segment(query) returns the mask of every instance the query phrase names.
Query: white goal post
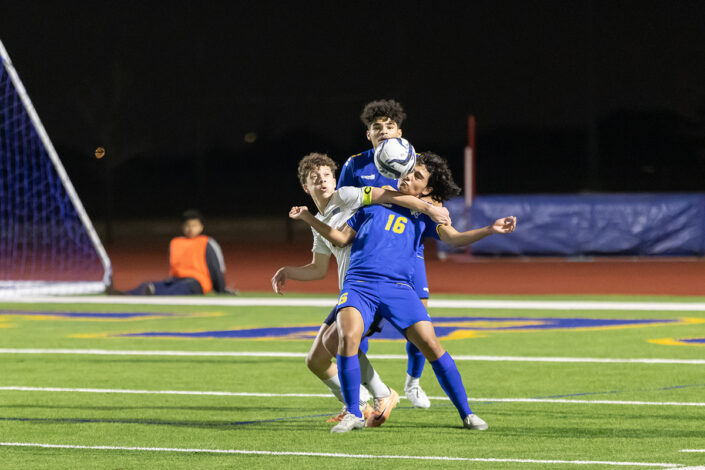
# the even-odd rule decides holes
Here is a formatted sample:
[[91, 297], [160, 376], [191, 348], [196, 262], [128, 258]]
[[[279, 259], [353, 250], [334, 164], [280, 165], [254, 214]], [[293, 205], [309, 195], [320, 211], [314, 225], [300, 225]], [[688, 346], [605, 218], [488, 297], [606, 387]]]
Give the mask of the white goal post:
[[51, 142], [1, 40], [0, 57], [2, 61], [0, 72], [0, 298], [15, 296], [58, 294], [83, 294], [103, 292], [111, 280], [112, 272], [110, 260]]

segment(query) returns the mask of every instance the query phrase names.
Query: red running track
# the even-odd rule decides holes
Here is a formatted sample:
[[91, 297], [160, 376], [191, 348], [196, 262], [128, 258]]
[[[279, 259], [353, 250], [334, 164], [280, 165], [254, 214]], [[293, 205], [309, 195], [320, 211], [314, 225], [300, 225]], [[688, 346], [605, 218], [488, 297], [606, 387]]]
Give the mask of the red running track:
[[[529, 259], [523, 258], [495, 259], [460, 257], [443, 262], [438, 260], [433, 247], [429, 247], [426, 254], [428, 279], [431, 293], [508, 295], [547, 294], [601, 294], [705, 296], [705, 260], [697, 258], [655, 258], [627, 259], [605, 258], [590, 262], [574, 262], [563, 259]], [[234, 243], [221, 243], [227, 267], [227, 283], [243, 291], [265, 292], [271, 290], [270, 278], [280, 266], [306, 264], [311, 260], [310, 243], [280, 244]], [[146, 280], [160, 280], [168, 274], [167, 239], [163, 244], [138, 247], [132, 244], [113, 244], [106, 247], [113, 264], [115, 288], [129, 289]], [[337, 269], [332, 260], [327, 277], [322, 281], [305, 282], [289, 281], [285, 287], [288, 291], [337, 294]]]

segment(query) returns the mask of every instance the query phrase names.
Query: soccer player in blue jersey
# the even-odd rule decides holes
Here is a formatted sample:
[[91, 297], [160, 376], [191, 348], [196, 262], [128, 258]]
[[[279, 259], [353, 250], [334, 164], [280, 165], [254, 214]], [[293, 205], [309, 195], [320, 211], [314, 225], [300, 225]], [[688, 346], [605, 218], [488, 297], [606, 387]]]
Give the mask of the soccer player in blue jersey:
[[[416, 250], [424, 237], [432, 236], [452, 245], [459, 246], [470, 244], [495, 233], [510, 233], [516, 228], [516, 219], [512, 217], [498, 219], [493, 225], [460, 233], [448, 225], [435, 224], [425, 215], [397, 206], [378, 205], [361, 208], [349, 221], [342, 231], [330, 227], [315, 218], [302, 207], [292, 209], [291, 217], [305, 221], [332, 243], [342, 247], [352, 242], [350, 263], [339, 299], [337, 324], [340, 338], [337, 358], [340, 382], [348, 413], [330, 432], [346, 432], [366, 426], [358, 406], [360, 375], [357, 353], [360, 340], [378, 312], [420, 350], [430, 362], [441, 386], [456, 407], [466, 428], [476, 430], [487, 430], [487, 423], [473, 413], [468, 405], [466, 392], [455, 363], [438, 341], [428, 313], [411, 285], [415, 263]], [[419, 155], [414, 171], [400, 181], [399, 192], [421, 197], [430, 196], [440, 202], [459, 192], [445, 161], [436, 154], [429, 152]]]
[[[369, 186], [397, 188], [398, 181], [384, 176], [379, 173], [374, 163], [374, 150], [383, 140], [402, 137], [402, 131], [401, 127], [406, 115], [401, 104], [394, 100], [377, 100], [367, 103], [364, 107], [360, 117], [366, 128], [366, 137], [372, 145], [371, 149], [348, 158], [342, 169], [338, 182], [338, 187], [351, 186], [363, 187]], [[408, 360], [405, 387], [405, 395], [416, 408], [430, 408], [430, 402], [420, 385], [420, 379], [425, 363], [424, 355], [410, 341], [406, 345]], [[424, 245], [420, 243], [416, 256], [416, 263], [412, 285], [425, 306], [428, 300], [429, 292], [424, 259]]]
[[[298, 176], [302, 189], [311, 196], [318, 210], [317, 219], [334, 227], [341, 227], [360, 207], [371, 204], [393, 203], [426, 213], [437, 222], [450, 222], [447, 209], [430, 205], [411, 195], [403, 195], [395, 191], [374, 187], [336, 187], [335, 171], [338, 165], [325, 154], [312, 153], [299, 160]], [[335, 256], [338, 266], [339, 288], [342, 288], [350, 257], [350, 247], [337, 248], [314, 230], [313, 257], [311, 263], [299, 267], [285, 266], [279, 269], [272, 278], [272, 286], [275, 292], [282, 294], [284, 284], [288, 279], [307, 281], [323, 278], [327, 272], [331, 255]], [[363, 413], [372, 416], [369, 425], [374, 427], [382, 424], [398, 401], [400, 395], [381, 381], [364, 354], [367, 350], [365, 338], [360, 346], [360, 361], [364, 387], [360, 389], [360, 403]], [[340, 387], [336, 365], [332, 361], [336, 354], [338, 341], [337, 335], [329, 338], [330, 346], [324, 346], [323, 336], [329, 331], [336, 334], [335, 328], [329, 328], [337, 320], [335, 307], [321, 326], [306, 358], [307, 366], [331, 391], [339, 400], [344, 401]], [[343, 413], [328, 421], [337, 423], [344, 418], [346, 408]], [[372, 392], [374, 407], [369, 407], [367, 390]], [[373, 412], [381, 410], [382, 414], [378, 416]]]

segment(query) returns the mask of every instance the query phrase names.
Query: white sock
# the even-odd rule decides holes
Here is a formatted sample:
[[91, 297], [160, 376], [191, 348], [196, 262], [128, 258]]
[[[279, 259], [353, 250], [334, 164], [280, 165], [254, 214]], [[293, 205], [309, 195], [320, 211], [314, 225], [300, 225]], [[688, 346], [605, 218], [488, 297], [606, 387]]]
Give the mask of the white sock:
[[418, 387], [420, 378], [410, 376], [407, 372], [407, 375], [405, 385], [405, 389], [408, 389], [414, 387]]
[[344, 400], [340, 384], [339, 377], [336, 375], [326, 380], [322, 380], [324, 384], [328, 387], [333, 394], [340, 402], [344, 404]]
[[360, 403], [361, 409], [364, 409], [365, 405], [366, 405], [370, 398], [370, 394], [368, 390], [361, 384], [360, 389], [359, 401]]
[[375, 398], [390, 396], [390, 389], [386, 386], [377, 373], [373, 368], [365, 354], [359, 350], [358, 357], [360, 365], [362, 383]]
[[[344, 399], [340, 385], [339, 378], [337, 375], [322, 381], [330, 390], [333, 394], [340, 402], [344, 404]], [[370, 399], [370, 395], [367, 389], [361, 385], [360, 390], [360, 400], [359, 402], [361, 409], [364, 409]]]

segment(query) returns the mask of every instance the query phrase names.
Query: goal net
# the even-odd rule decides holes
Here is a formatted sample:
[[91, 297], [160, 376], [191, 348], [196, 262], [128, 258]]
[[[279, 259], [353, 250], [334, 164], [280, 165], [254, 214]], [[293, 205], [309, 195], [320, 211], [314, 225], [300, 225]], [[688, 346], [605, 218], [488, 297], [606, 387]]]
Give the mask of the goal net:
[[0, 298], [31, 295], [76, 294], [103, 292], [111, 277], [110, 261], [20, 80], [1, 41], [0, 54], [2, 62], [0, 69]]

